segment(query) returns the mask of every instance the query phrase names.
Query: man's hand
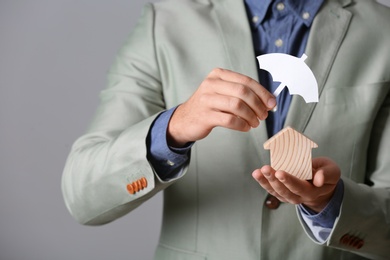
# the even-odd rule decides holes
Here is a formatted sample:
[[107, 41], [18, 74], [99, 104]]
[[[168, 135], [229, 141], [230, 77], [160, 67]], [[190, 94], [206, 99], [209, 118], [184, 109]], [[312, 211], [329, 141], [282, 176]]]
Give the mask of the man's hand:
[[339, 167], [331, 159], [322, 157], [323, 158], [315, 158], [312, 160], [313, 172], [313, 178], [311, 181], [301, 180], [283, 171], [276, 171], [268, 165], [256, 170], [251, 174], [254, 178], [267, 192], [276, 197], [281, 201], [293, 204], [302, 204], [316, 212], [322, 211], [331, 199], [341, 175]]
[[256, 81], [244, 75], [223, 69], [214, 69], [201, 84], [195, 93], [184, 103], [177, 108], [172, 117], [168, 126], [168, 142], [173, 146], [179, 147], [184, 145], [189, 142], [196, 141], [204, 138], [211, 132], [213, 128], [218, 126], [240, 131], [247, 131], [258, 126], [260, 120], [264, 120], [268, 115], [268, 111], [272, 109], [276, 104], [275, 97]]

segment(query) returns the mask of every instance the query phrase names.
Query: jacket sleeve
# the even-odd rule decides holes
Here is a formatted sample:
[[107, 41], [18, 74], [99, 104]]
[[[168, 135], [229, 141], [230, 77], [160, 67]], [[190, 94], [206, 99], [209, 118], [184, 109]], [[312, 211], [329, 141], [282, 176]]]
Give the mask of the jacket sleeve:
[[[323, 244], [340, 249], [353, 252], [371, 259], [387, 259], [390, 254], [390, 159], [389, 154], [390, 150], [390, 82], [386, 82], [381, 85], [387, 90], [387, 94], [375, 120], [374, 126], [371, 133], [370, 144], [368, 148], [368, 159], [366, 175], [366, 183], [358, 183], [348, 178], [343, 178], [345, 190], [340, 214], [336, 221], [329, 237]], [[300, 218], [301, 222], [306, 232], [313, 241], [318, 243], [310, 230], [301, 217]]]
[[91, 126], [87, 133], [75, 142], [68, 157], [62, 177], [62, 190], [66, 205], [73, 217], [82, 224], [95, 225], [107, 223], [129, 212], [176, 180], [164, 182], [159, 179], [147, 159], [146, 141], [150, 127], [158, 113], [166, 109], [164, 101], [155, 51], [153, 34], [154, 18], [153, 4], [145, 6], [140, 20], [119, 53], [108, 75], [108, 86], [100, 95], [101, 101]]

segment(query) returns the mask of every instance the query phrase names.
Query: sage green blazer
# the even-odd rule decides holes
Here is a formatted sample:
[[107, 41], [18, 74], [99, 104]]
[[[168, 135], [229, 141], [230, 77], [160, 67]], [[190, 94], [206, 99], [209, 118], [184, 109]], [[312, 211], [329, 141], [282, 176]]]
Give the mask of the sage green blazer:
[[319, 148], [313, 150], [313, 156], [327, 156], [337, 162], [341, 169], [345, 187], [341, 212], [327, 241], [322, 244], [316, 242], [310, 230], [301, 220], [294, 205], [283, 203], [274, 211], [264, 206], [267, 194], [250, 176], [253, 170], [269, 163], [269, 151], [263, 149], [263, 144], [268, 138], [265, 123], [247, 133], [217, 128], [206, 138], [196, 143], [191, 150], [190, 162], [183, 168], [180, 176], [168, 181], [161, 181], [147, 159], [146, 140], [151, 124], [160, 112], [184, 102], [196, 89], [209, 72], [216, 67], [229, 69], [257, 79], [257, 63], [253, 48], [250, 29], [243, 1], [235, 0], [170, 0], [159, 3], [146, 5], [141, 18], [121, 50], [109, 73], [107, 88], [101, 92], [101, 103], [89, 130], [74, 143], [63, 172], [62, 189], [67, 207], [76, 220], [87, 225], [105, 224], [126, 214], [160, 191], [164, 191], [164, 213], [160, 242], [156, 252], [156, 259], [211, 259], [360, 259], [364, 256], [373, 259], [390, 259], [390, 66], [390, 9], [372, 0], [326, 0], [313, 23], [306, 50], [307, 58], [306, 62], [312, 70], [319, 84], [319, 102], [308, 104], [299, 96], [294, 96], [285, 124], [303, 133], [318, 144]]

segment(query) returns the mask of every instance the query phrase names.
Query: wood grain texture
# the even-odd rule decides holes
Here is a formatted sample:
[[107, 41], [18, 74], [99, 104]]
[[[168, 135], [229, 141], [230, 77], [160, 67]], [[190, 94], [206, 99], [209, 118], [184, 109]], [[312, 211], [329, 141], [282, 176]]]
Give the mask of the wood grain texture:
[[311, 149], [319, 146], [314, 142], [299, 132], [290, 127], [286, 127], [264, 143], [264, 148], [271, 151], [270, 152], [271, 167], [277, 170], [282, 170], [299, 178], [307, 180], [312, 178], [312, 162]]

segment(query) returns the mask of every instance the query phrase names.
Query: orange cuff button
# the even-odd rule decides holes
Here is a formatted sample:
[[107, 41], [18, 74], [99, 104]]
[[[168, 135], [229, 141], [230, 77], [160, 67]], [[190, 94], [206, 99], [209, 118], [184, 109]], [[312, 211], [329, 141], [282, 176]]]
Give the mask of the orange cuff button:
[[141, 177], [141, 181], [140, 179], [143, 188], [146, 188], [147, 186], [147, 180], [144, 176], [142, 179]]
[[340, 243], [346, 246], [352, 247], [358, 249], [362, 248], [364, 245], [364, 240], [359, 238], [359, 237], [352, 235], [346, 234], [340, 238]]
[[134, 194], [135, 192], [133, 187], [132, 184], [127, 184], [127, 189], [130, 194]]
[[138, 181], [137, 179], [137, 184], [140, 190], [144, 188], [142, 185], [140, 178]]
[[133, 189], [134, 187], [135, 192], [138, 192], [139, 190], [139, 188], [137, 182], [136, 181], [132, 183]]
[[131, 183], [127, 184], [126, 188], [127, 188], [128, 193], [132, 194], [132, 195], [147, 187], [147, 179], [144, 177], [141, 178]]

